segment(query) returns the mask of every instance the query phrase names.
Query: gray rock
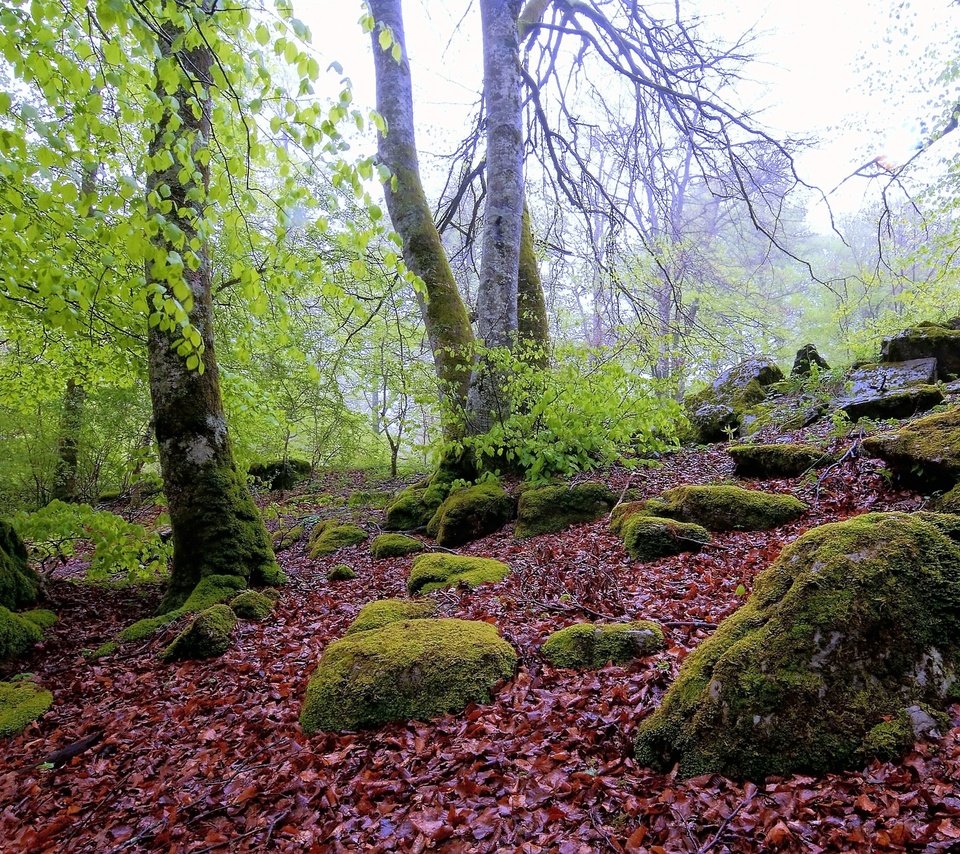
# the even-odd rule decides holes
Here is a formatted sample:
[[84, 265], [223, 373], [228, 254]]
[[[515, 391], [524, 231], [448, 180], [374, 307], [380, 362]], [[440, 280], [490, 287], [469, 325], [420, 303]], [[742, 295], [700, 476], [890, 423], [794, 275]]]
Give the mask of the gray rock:
[[863, 417], [876, 418], [902, 418], [927, 410], [943, 401], [943, 391], [931, 384], [936, 380], [937, 362], [933, 357], [902, 362], [863, 365], [853, 370], [848, 377], [846, 394], [835, 403], [853, 422]]
[[905, 331], [885, 341], [881, 349], [881, 359], [885, 362], [894, 362], [921, 359], [935, 359], [937, 363], [937, 376], [943, 380], [951, 380], [960, 375], [960, 329], [951, 327], [952, 320], [945, 325], [926, 323]]
[[730, 431], [736, 431], [741, 420], [731, 406], [707, 403], [699, 407], [691, 414], [690, 419], [697, 430], [699, 441], [705, 442], [721, 441], [727, 439]]
[[814, 344], [806, 344], [797, 352], [791, 372], [791, 376], [809, 376], [811, 372], [811, 366], [815, 364], [818, 368], [826, 370], [829, 369], [829, 365], [826, 361], [819, 353]]

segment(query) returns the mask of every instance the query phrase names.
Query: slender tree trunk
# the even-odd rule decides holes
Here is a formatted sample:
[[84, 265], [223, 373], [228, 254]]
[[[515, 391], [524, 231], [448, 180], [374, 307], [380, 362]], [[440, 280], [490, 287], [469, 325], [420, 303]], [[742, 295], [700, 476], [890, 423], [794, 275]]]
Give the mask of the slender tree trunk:
[[52, 498], [66, 502], [75, 502], [79, 500], [78, 485], [78, 455], [79, 439], [83, 421], [83, 415], [86, 393], [83, 385], [74, 378], [67, 380], [59, 431], [57, 464], [55, 468]]
[[542, 281], [534, 247], [534, 238], [531, 220], [528, 208], [524, 204], [519, 258], [517, 306], [518, 310], [518, 330], [520, 342], [529, 348], [532, 356], [538, 366], [545, 367], [548, 360], [549, 344], [549, 327]]
[[[481, 268], [477, 299], [477, 335], [487, 348], [510, 348], [515, 344], [518, 331], [518, 282], [524, 199], [523, 168], [523, 135], [518, 20], [521, 0], [480, 0], [484, 48], [484, 93], [487, 116], [487, 195], [483, 234]], [[507, 417], [509, 404], [502, 392], [502, 379], [482, 357], [474, 367], [468, 397], [468, 430], [475, 434], [486, 432], [494, 421]]]
[[[188, 370], [183, 356], [173, 347], [176, 336], [152, 326], [148, 340], [149, 376], [159, 454], [174, 541], [173, 573], [161, 613], [180, 606], [201, 578], [213, 574], [238, 575], [252, 583], [270, 583], [280, 578], [266, 529], [233, 458], [220, 391], [218, 369], [214, 350], [210, 262], [206, 246], [201, 246], [199, 267], [184, 266], [184, 278], [194, 300], [189, 320], [202, 336], [204, 372]], [[206, 146], [211, 136], [212, 53], [205, 45], [176, 53], [171, 45], [183, 31], [169, 23], [163, 23], [159, 35], [160, 61], [176, 55], [183, 73], [189, 74], [191, 86], [183, 86], [175, 93], [178, 123], [169, 112], [159, 122], [149, 146], [150, 157], [184, 142], [194, 154]], [[170, 206], [161, 203], [158, 211], [185, 233], [187, 245], [198, 234], [209, 185], [209, 170], [206, 162], [193, 164], [193, 177], [180, 181], [181, 165], [174, 156], [174, 165], [162, 171], [149, 171], [147, 178], [148, 199], [163, 198], [168, 187]], [[156, 243], [160, 250], [174, 251], [174, 247], [166, 244], [162, 229]], [[212, 12], [211, 0], [203, 0], [203, 10]], [[147, 264], [148, 282], [154, 278]]]
[[[431, 214], [421, 181], [414, 129], [411, 75], [406, 49], [400, 0], [370, 0], [368, 5], [378, 26], [371, 32], [376, 74], [377, 110], [387, 121], [387, 133], [378, 136], [378, 156], [394, 177], [385, 183], [386, 201], [392, 224], [402, 241], [404, 259], [409, 269], [423, 280], [427, 295], [417, 294], [437, 373], [448, 402], [461, 410], [465, 404], [470, 372], [474, 337], [467, 312]], [[402, 53], [399, 63], [379, 45], [379, 33], [387, 26]], [[451, 432], [453, 422], [448, 419], [446, 429]]]

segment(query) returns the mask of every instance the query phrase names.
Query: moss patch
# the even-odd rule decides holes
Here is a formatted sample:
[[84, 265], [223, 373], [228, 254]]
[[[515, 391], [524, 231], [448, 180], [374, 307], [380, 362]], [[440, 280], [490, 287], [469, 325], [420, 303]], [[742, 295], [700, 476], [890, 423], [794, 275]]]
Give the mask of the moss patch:
[[46, 609], [35, 609], [23, 612], [19, 615], [36, 625], [42, 630], [50, 627], [58, 622], [58, 616], [53, 612]]
[[884, 725], [918, 704], [941, 710], [956, 696], [960, 650], [960, 548], [922, 514], [876, 513], [813, 529], [784, 550], [779, 560], [757, 577], [751, 598], [688, 657], [656, 713], [640, 725], [636, 745], [637, 761], [665, 770], [677, 762], [683, 777], [716, 772], [732, 777], [760, 779], [768, 774], [821, 773], [859, 766], [877, 754], [888, 757], [907, 743]]
[[733, 445], [727, 449], [735, 464], [736, 474], [740, 476], [765, 478], [796, 477], [817, 466], [829, 463], [832, 459], [829, 454], [813, 446], [800, 444], [780, 444], [760, 445]]
[[646, 620], [619, 624], [606, 624], [584, 623], [572, 625], [551, 634], [543, 644], [542, 651], [547, 660], [556, 667], [583, 669], [602, 667], [608, 663], [621, 664], [663, 648], [665, 644], [662, 629], [656, 624]]
[[40, 584], [40, 578], [28, 564], [28, 553], [23, 543], [10, 523], [0, 520], [0, 606], [13, 610], [29, 606], [36, 602]]
[[22, 732], [27, 725], [41, 716], [52, 704], [53, 697], [50, 692], [42, 689], [28, 679], [9, 682], [0, 682], [0, 736], [10, 736]]
[[388, 531], [405, 531], [423, 528], [428, 524], [449, 493], [453, 479], [447, 471], [440, 470], [430, 480], [409, 487], [400, 492], [394, 502], [387, 508], [384, 526]]
[[346, 634], [378, 629], [391, 623], [409, 620], [430, 618], [436, 615], [437, 605], [431, 600], [418, 600], [386, 599], [372, 602], [362, 607], [354, 620], [347, 629]]
[[328, 581], [343, 581], [356, 579], [358, 576], [354, 569], [347, 564], [341, 563], [331, 568], [326, 575]]
[[496, 583], [502, 581], [509, 573], [509, 566], [495, 559], [441, 554], [427, 554], [416, 558], [412, 565], [407, 584], [408, 592], [412, 594], [423, 593], [463, 584], [472, 589], [484, 583]]
[[305, 732], [369, 729], [391, 721], [414, 719], [425, 720], [447, 712], [462, 711], [470, 702], [487, 703], [497, 683], [512, 676], [518, 659], [515, 652], [489, 623], [449, 619], [421, 619], [391, 623], [376, 630], [355, 632], [327, 646], [308, 685], [300, 720]]
[[42, 631], [40, 626], [28, 619], [24, 615], [13, 612], [0, 605], [0, 661], [21, 656], [25, 654], [38, 642], [42, 639]]
[[221, 655], [229, 648], [231, 633], [237, 621], [237, 617], [233, 610], [226, 605], [218, 604], [200, 612], [163, 652], [162, 657], [166, 660], [178, 660], [207, 658]]
[[611, 513], [609, 525], [611, 531], [616, 534], [620, 534], [625, 520], [631, 516], [640, 513], [645, 513], [646, 502], [641, 500], [633, 500], [624, 502], [615, 506]]
[[603, 484], [591, 480], [573, 486], [557, 485], [527, 488], [520, 495], [515, 535], [520, 538], [560, 531], [574, 524], [594, 521], [607, 513], [616, 502], [616, 496]]
[[395, 533], [386, 533], [378, 536], [371, 542], [371, 553], [373, 557], [379, 559], [402, 556], [422, 551], [424, 547], [422, 542], [412, 537]]
[[869, 437], [864, 440], [863, 447], [867, 452], [884, 460], [902, 481], [927, 489], [950, 488], [960, 480], [960, 407], [956, 407], [945, 412], [927, 416], [914, 421], [895, 433]]
[[299, 483], [309, 478], [312, 472], [312, 466], [307, 460], [291, 458], [251, 464], [248, 470], [248, 475], [267, 485], [271, 491], [282, 490], [289, 490]]
[[935, 501], [935, 509], [947, 514], [960, 514], [960, 484], [958, 484]]
[[271, 614], [276, 600], [257, 591], [248, 590], [241, 593], [231, 600], [229, 605], [238, 618], [259, 621], [264, 620]]
[[697, 524], [637, 514], [625, 518], [620, 529], [627, 552], [634, 560], [649, 561], [686, 552], [699, 551], [710, 539], [710, 534], [706, 529]]
[[315, 558], [329, 556], [342, 548], [358, 544], [366, 540], [368, 536], [364, 530], [355, 525], [340, 523], [335, 520], [323, 520], [315, 525], [310, 536], [309, 547], [310, 557]]
[[516, 502], [497, 482], [488, 482], [456, 490], [450, 493], [434, 514], [427, 526], [427, 534], [436, 538], [439, 545], [447, 547], [456, 547], [497, 531], [513, 519], [516, 512]]
[[648, 501], [645, 506], [648, 513], [656, 515], [699, 524], [710, 530], [761, 530], [779, 526], [797, 518], [807, 510], [806, 505], [794, 497], [744, 489], [739, 487], [722, 485], [679, 486], [664, 492], [661, 498]]

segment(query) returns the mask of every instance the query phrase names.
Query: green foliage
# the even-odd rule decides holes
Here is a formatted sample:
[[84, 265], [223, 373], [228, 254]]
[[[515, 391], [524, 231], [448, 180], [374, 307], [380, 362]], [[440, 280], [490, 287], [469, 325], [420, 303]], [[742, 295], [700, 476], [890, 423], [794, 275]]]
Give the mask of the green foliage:
[[419, 556], [412, 564], [407, 584], [408, 593], [421, 594], [462, 584], [471, 589], [486, 583], [497, 583], [506, 578], [510, 571], [507, 565], [494, 559], [442, 554], [429, 554]]
[[436, 616], [437, 606], [433, 600], [418, 600], [386, 599], [371, 602], [361, 608], [356, 617], [347, 629], [346, 635], [380, 628], [391, 623], [417, 619], [424, 619]]
[[42, 689], [28, 679], [17, 679], [16, 681], [0, 682], [0, 737], [4, 737], [14, 735], [24, 730], [28, 724], [40, 717], [52, 705], [53, 697], [51, 692]]
[[665, 647], [663, 631], [657, 624], [649, 621], [636, 621], [622, 624], [601, 624], [587, 623], [575, 624], [550, 634], [542, 646], [542, 654], [553, 666], [578, 669], [593, 669], [602, 667], [609, 663], [622, 664]]

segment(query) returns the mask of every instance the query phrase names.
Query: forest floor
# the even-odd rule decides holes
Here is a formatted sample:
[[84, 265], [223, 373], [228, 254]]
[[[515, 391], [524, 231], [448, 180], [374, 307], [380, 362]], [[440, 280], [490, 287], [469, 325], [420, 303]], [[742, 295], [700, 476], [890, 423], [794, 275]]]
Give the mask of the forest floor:
[[[743, 485], [796, 494], [812, 507], [799, 521], [772, 531], [718, 534], [711, 549], [644, 564], [633, 563], [603, 520], [550, 535], [515, 542], [510, 528], [462, 548], [463, 553], [501, 558], [513, 568], [506, 582], [473, 590], [434, 593], [444, 614], [493, 622], [520, 654], [520, 669], [490, 703], [428, 722], [399, 723], [357, 734], [304, 736], [297, 722], [306, 682], [324, 646], [342, 634], [363, 603], [404, 593], [410, 557], [373, 561], [365, 544], [341, 551], [328, 560], [310, 560], [301, 541], [280, 555], [289, 579], [273, 618], [263, 624], [240, 622], [231, 649], [220, 659], [169, 665], [156, 656], [177, 630], [176, 624], [150, 641], [92, 663], [82, 655], [157, 606], [159, 590], [106, 590], [63, 579], [50, 584], [49, 597], [61, 620], [31, 658], [16, 669], [32, 671], [56, 696], [51, 711], [5, 745], [0, 780], [0, 850], [21, 852], [244, 851], [521, 851], [525, 852], [960, 851], [960, 705], [952, 708], [953, 727], [938, 744], [919, 744], [903, 761], [820, 778], [795, 776], [745, 784], [714, 775], [682, 780], [637, 766], [630, 755], [634, 729], [657, 705], [685, 656], [743, 602], [743, 593], [789, 542], [811, 527], [872, 510], [917, 509], [921, 496], [892, 488], [877, 461], [860, 457], [833, 469], [819, 486], [810, 480], [742, 481]], [[599, 617], [653, 619], [665, 626], [669, 649], [626, 666], [581, 673], [548, 666], [538, 651], [546, 634], [569, 623]], [[607, 472], [603, 477], [618, 491], [630, 483], [649, 497], [672, 485], [730, 480], [733, 466], [722, 446], [682, 451], [652, 470]], [[103, 740], [59, 768], [42, 765], [49, 752], [101, 731]], [[382, 511], [349, 511], [341, 506], [296, 504], [298, 514], [353, 515], [375, 532]], [[345, 497], [363, 481], [359, 475], [309, 486]], [[344, 561], [358, 570], [356, 581], [327, 582], [326, 568]]]

